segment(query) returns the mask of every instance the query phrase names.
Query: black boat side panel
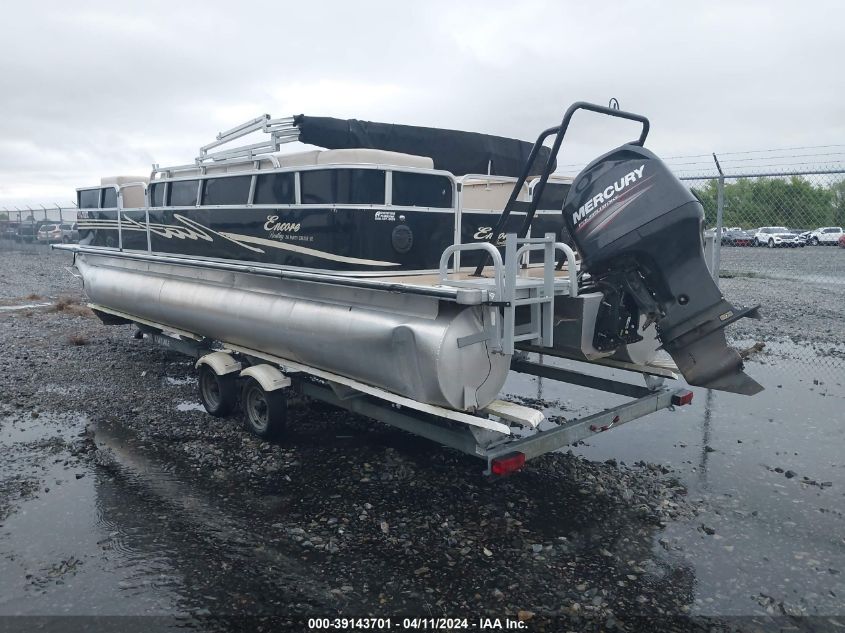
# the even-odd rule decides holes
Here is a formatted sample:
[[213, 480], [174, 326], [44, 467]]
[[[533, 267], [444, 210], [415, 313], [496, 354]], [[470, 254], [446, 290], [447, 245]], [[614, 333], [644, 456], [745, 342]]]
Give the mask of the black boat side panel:
[[[452, 210], [401, 210], [388, 207], [372, 208], [210, 208], [150, 208], [150, 246], [154, 252], [348, 272], [437, 270], [442, 252], [454, 242], [454, 214]], [[116, 210], [83, 210], [89, 217], [79, 219], [81, 243], [97, 246], [119, 247]], [[122, 210], [121, 219], [122, 247], [129, 250], [147, 251], [145, 210]], [[491, 241], [497, 213], [467, 212], [462, 215], [462, 243]], [[462, 254], [462, 266], [476, 266], [482, 255], [478, 251]], [[514, 213], [504, 231], [516, 231], [524, 220], [525, 213]]]

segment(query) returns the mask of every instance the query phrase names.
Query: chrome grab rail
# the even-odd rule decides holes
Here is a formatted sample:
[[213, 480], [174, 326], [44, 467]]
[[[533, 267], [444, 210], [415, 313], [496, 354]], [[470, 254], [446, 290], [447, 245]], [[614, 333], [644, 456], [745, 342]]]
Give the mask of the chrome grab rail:
[[[565, 254], [567, 261], [567, 267], [569, 275], [570, 297], [578, 297], [577, 264], [574, 252], [567, 244], [560, 242], [555, 242], [553, 246], [555, 251], [560, 251]], [[535, 244], [529, 243], [522, 246], [517, 250], [516, 254], [517, 260], [528, 251], [543, 249], [546, 242], [543, 240]]]
[[500, 301], [504, 295], [504, 285], [503, 272], [504, 266], [501, 254], [497, 248], [488, 242], [476, 242], [463, 244], [454, 244], [446, 248], [441, 255], [439, 266], [439, 281], [441, 285], [462, 285], [478, 287], [478, 280], [448, 280], [448, 261], [453, 254], [464, 251], [473, 250], [486, 250], [493, 259], [494, 269], [494, 288], [495, 296], [490, 298]]

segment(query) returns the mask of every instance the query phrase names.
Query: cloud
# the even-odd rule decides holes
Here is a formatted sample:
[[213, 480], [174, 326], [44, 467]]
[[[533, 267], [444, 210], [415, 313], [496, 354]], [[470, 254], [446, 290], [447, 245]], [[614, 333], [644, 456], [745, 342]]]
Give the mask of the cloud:
[[[838, 87], [845, 44], [840, 33], [845, 7], [837, 2], [741, 2], [675, 3], [658, 1], [585, 3], [537, 2], [335, 2], [285, 3], [266, 1], [172, 3], [155, 0], [142, 3], [84, 2], [17, 3], [5, 8], [0, 54], [0, 205], [71, 198], [75, 187], [97, 182], [102, 175], [149, 172], [151, 162], [185, 164], [218, 132], [267, 111], [275, 116], [305, 113], [472, 130], [532, 140], [543, 129], [559, 121], [568, 104], [578, 99], [604, 103], [614, 95], [626, 109], [642, 112], [653, 120], [649, 146], [660, 154], [675, 155], [841, 142], [845, 133], [845, 113]], [[634, 128], [579, 114], [561, 156], [561, 164], [581, 164], [636, 134]]]

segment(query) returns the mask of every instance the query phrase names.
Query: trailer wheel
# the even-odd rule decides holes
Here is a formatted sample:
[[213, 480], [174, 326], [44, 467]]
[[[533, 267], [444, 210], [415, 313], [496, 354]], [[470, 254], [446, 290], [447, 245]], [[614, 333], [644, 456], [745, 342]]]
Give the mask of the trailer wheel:
[[284, 390], [265, 391], [261, 385], [253, 378], [247, 378], [244, 385], [241, 398], [246, 428], [258, 437], [265, 439], [271, 439], [279, 437], [285, 430], [287, 418], [287, 400]]
[[209, 365], [201, 365], [199, 369], [199, 375], [198, 379], [200, 400], [207, 412], [211, 415], [217, 417], [225, 417], [233, 411], [237, 403], [237, 393], [236, 374], [217, 375]]

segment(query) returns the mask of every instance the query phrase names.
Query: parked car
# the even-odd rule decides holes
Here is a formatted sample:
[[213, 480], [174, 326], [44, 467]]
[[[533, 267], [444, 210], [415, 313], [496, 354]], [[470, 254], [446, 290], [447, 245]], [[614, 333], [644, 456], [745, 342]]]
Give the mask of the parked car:
[[843, 234], [843, 230], [842, 227], [823, 227], [818, 229], [817, 229], [810, 234], [809, 241], [812, 245], [836, 245]]
[[754, 235], [754, 246], [768, 246], [769, 248], [782, 247], [805, 247], [805, 242], [799, 236], [792, 233], [785, 227], [760, 227]]
[[78, 239], [78, 232], [75, 228], [75, 224], [64, 223], [62, 224], [48, 224], [42, 225], [38, 231], [37, 240], [42, 243], [68, 243]]
[[30, 221], [24, 220], [18, 224], [16, 231], [16, 239], [23, 242], [33, 242], [36, 238], [37, 230], [37, 226], [34, 221]]
[[743, 247], [754, 246], [754, 235], [739, 228], [732, 228], [723, 232], [721, 243], [723, 245]]
[[799, 238], [800, 238], [806, 243], [804, 244], [809, 244], [810, 242], [813, 231], [811, 230], [806, 230], [808, 231], [803, 231], [799, 234]]
[[4, 239], [8, 239], [13, 240], [17, 238], [17, 234], [18, 222], [5, 222], [0, 232], [0, 236]]
[[41, 243], [61, 242], [62, 233], [59, 225], [55, 224], [45, 224], [40, 227], [37, 233], [37, 241]]
[[840, 237], [838, 243], [841, 248], [845, 248], [845, 235], [844, 235]]

